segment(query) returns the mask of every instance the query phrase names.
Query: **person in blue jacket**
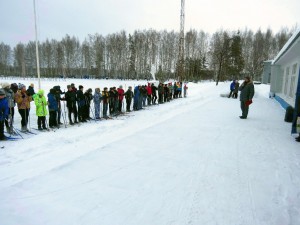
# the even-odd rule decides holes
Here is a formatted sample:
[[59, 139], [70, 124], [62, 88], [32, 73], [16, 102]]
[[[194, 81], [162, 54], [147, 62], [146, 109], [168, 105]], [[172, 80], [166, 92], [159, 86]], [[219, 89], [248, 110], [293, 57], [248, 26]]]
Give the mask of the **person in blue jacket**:
[[134, 89], [134, 101], [133, 108], [134, 110], [138, 110], [139, 108], [138, 104], [139, 105], [140, 92], [139, 87], [140, 86], [136, 86]]
[[4, 125], [5, 121], [8, 117], [9, 113], [9, 109], [8, 100], [6, 99], [5, 92], [3, 89], [0, 89], [0, 140], [6, 140], [7, 138], [4, 134]]
[[58, 125], [57, 117], [58, 111], [58, 104], [57, 99], [55, 95], [56, 95], [56, 90], [52, 88], [51, 90], [50, 88], [50, 93], [48, 93], [47, 98], [48, 96], [48, 101], [49, 119], [49, 126], [50, 128], [57, 127]]
[[230, 92], [228, 98], [231, 98], [231, 96], [233, 93], [235, 89], [236, 82], [234, 79], [230, 85]]

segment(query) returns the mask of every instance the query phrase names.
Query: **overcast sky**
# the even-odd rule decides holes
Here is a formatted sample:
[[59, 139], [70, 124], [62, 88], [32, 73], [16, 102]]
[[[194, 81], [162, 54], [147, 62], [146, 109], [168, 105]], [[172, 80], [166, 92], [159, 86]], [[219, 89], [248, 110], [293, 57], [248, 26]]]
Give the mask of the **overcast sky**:
[[[124, 30], [128, 33], [132, 33], [135, 30], [140, 30], [152, 28], [156, 30], [172, 30], [179, 31], [180, 27], [180, 12], [181, 0], [36, 0], [38, 35], [39, 41], [44, 41], [46, 38], [59, 40], [67, 34], [78, 37], [82, 41], [90, 34], [98, 33], [104, 35], [110, 34]], [[191, 29], [201, 30], [211, 33], [221, 28], [231, 30], [243, 29], [246, 27], [255, 31], [260, 28], [264, 31], [269, 27], [275, 32], [284, 27], [291, 28], [297, 24], [300, 25], [300, 0], [213, 0], [185, 0], [185, 31]], [[33, 0], [0, 0], [0, 19], [1, 23], [0, 42], [14, 46], [19, 42], [26, 43], [31, 40], [35, 40], [34, 25]]]

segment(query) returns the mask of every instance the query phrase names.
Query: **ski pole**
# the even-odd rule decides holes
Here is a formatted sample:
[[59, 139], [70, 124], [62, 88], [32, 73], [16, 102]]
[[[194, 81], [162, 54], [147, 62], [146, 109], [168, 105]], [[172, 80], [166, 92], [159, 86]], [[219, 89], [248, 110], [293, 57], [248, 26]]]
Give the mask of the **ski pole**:
[[[96, 121], [96, 119], [95, 114], [92, 108], [92, 104], [90, 107], [90, 111], [92, 114], [94, 118], [95, 123]], [[93, 102], [94, 108], [95, 106]]]
[[65, 105], [65, 101], [63, 101], [64, 107], [64, 113], [61, 113], [64, 121], [65, 128], [67, 128], [66, 119], [66, 114]]

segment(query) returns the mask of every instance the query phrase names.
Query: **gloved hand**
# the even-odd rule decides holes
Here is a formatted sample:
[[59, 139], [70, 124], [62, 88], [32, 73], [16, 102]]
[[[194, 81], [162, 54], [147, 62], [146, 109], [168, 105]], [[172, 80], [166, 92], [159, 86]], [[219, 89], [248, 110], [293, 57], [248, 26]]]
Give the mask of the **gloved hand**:
[[252, 104], [252, 99], [246, 101], [246, 106], [250, 106], [248, 105]]

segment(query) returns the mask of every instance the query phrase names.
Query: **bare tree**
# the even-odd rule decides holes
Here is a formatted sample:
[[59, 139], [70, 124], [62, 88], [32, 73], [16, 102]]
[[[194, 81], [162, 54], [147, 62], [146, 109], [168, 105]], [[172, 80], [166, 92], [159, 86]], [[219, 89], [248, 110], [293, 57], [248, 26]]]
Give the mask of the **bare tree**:
[[0, 44], [0, 74], [7, 75], [5, 74], [10, 74], [10, 70], [12, 55], [12, 51], [10, 46], [3, 43], [3, 42], [1, 43]]

